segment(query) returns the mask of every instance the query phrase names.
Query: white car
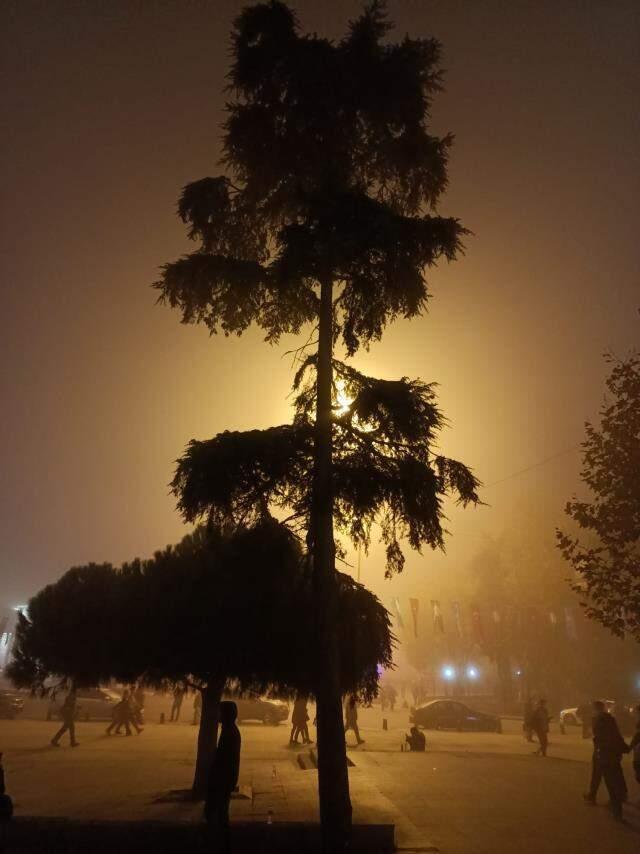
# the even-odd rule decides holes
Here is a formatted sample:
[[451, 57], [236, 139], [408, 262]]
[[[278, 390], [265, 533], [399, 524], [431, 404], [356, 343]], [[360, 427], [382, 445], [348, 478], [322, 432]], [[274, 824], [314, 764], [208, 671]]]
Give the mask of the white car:
[[[559, 715], [560, 723], [565, 726], [582, 726], [583, 721], [579, 711], [579, 707], [570, 707], [562, 710]], [[611, 700], [604, 700], [606, 711], [611, 712], [615, 707], [615, 701]]]

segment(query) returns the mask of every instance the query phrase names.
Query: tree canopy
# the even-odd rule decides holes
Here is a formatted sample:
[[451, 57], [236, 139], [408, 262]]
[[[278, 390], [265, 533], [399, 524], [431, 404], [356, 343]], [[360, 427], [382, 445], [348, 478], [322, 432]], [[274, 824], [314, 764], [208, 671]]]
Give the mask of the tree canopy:
[[[314, 604], [307, 562], [294, 536], [285, 527], [269, 518], [252, 527], [236, 529], [233, 533], [208, 526], [198, 528], [176, 545], [157, 552], [152, 559], [132, 561], [117, 569], [108, 564], [73, 568], [30, 600], [27, 615], [19, 623], [10, 677], [20, 686], [41, 686], [49, 676], [63, 677], [80, 685], [89, 686], [115, 679], [129, 683], [140, 678], [150, 684], [189, 682], [196, 688], [215, 680], [229, 681], [238, 690], [312, 693], [314, 680], [314, 640], [309, 616]], [[377, 665], [391, 665], [392, 639], [388, 614], [375, 596], [344, 574], [339, 575], [343, 691], [373, 697], [377, 686]]]
[[334, 306], [335, 332], [351, 355], [381, 335], [386, 324], [397, 317], [413, 317], [423, 311], [429, 294], [424, 272], [440, 258], [455, 259], [466, 231], [456, 219], [437, 216], [434, 208], [447, 184], [447, 159], [452, 136], [433, 136], [428, 127], [432, 97], [441, 88], [440, 45], [435, 39], [404, 39], [396, 45], [385, 40], [391, 28], [381, 2], [370, 3], [339, 42], [301, 34], [294, 13], [283, 3], [276, 0], [246, 8], [234, 22], [227, 113], [223, 140], [226, 174], [195, 181], [184, 187], [177, 210], [198, 250], [166, 265], [156, 286], [162, 300], [181, 311], [183, 322], [203, 322], [212, 332], [241, 333], [253, 322], [263, 327], [270, 342], [318, 319], [319, 301], [316, 286], [323, 277], [330, 277], [341, 289]]
[[587, 614], [601, 622], [617, 635], [630, 634], [640, 641], [640, 356], [636, 353], [623, 360], [608, 359], [612, 366], [606, 385], [610, 395], [601, 410], [601, 421], [599, 429], [591, 423], [586, 423], [586, 437], [582, 445], [583, 457], [582, 480], [591, 493], [591, 500], [572, 499], [566, 506], [566, 513], [584, 532], [583, 537], [558, 530], [558, 546], [575, 572], [572, 587], [583, 596]]
[[[373, 379], [334, 359], [334, 377], [351, 405], [334, 413], [334, 518], [336, 527], [358, 545], [368, 547], [373, 522], [379, 519], [387, 553], [387, 574], [402, 570], [404, 559], [399, 540], [405, 536], [412, 547], [444, 547], [443, 496], [452, 494], [461, 504], [476, 503], [478, 481], [464, 465], [433, 451], [443, 418], [435, 402], [435, 386], [405, 378], [395, 381]], [[191, 522], [205, 515], [220, 525], [229, 520], [240, 522], [260, 517], [271, 506], [290, 512], [289, 522], [307, 531], [309, 525], [314, 447], [313, 419], [315, 406], [314, 357], [305, 360], [295, 379], [295, 415], [293, 423], [263, 430], [222, 433], [207, 441], [192, 441], [178, 464], [173, 484], [183, 516]]]

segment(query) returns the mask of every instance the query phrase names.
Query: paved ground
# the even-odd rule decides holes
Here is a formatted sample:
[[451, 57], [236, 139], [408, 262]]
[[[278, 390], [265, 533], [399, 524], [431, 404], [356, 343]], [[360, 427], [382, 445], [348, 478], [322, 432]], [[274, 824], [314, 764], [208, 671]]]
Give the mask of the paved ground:
[[[355, 766], [349, 769], [356, 822], [394, 822], [399, 849], [425, 851], [434, 846], [445, 854], [539, 854], [583, 854], [596, 850], [601, 854], [636, 854], [640, 849], [640, 809], [629, 807], [627, 825], [616, 825], [605, 808], [606, 792], [601, 793], [602, 808], [584, 806], [581, 796], [589, 775], [590, 745], [573, 732], [563, 736], [553, 732], [549, 758], [533, 757], [530, 746], [523, 740], [517, 722], [506, 722], [504, 734], [427, 733], [427, 754], [400, 753], [400, 744], [407, 727], [407, 711], [388, 714], [389, 730], [383, 731], [380, 709], [363, 710], [360, 717], [365, 744], [348, 752]], [[107, 737], [100, 723], [79, 724], [80, 748], [48, 746], [55, 725], [25, 719], [15, 722], [0, 721], [0, 749], [4, 751], [9, 788], [20, 815], [52, 815], [82, 818], [142, 818], [200, 820], [200, 807], [176, 800], [170, 792], [190, 787], [196, 730], [187, 723], [158, 725], [150, 722], [141, 736]], [[252, 788], [253, 798], [233, 800], [232, 819], [266, 822], [270, 810], [274, 821], [317, 821], [317, 772], [299, 769], [298, 751], [288, 748], [288, 728], [242, 725], [243, 745], [241, 784]], [[632, 802], [640, 803], [640, 792], [627, 762], [626, 771]]]

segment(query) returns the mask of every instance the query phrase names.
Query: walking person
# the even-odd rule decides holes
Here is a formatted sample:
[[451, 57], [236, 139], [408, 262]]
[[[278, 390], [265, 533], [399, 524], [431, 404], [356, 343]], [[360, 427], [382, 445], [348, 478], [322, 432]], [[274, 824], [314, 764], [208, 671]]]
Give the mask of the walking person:
[[51, 741], [51, 745], [58, 748], [60, 739], [68, 730], [70, 739], [70, 745], [73, 747], [79, 746], [75, 736], [75, 720], [77, 712], [77, 698], [75, 688], [72, 688], [67, 695], [61, 709], [61, 715], [63, 723], [59, 730]]
[[365, 742], [360, 736], [358, 725], [358, 718], [356, 698], [352, 695], [348, 699], [345, 709], [345, 737], [348, 730], [353, 730], [355, 734], [358, 747]]
[[533, 711], [531, 719], [531, 728], [538, 738], [539, 747], [535, 754], [546, 758], [548, 743], [549, 724], [550, 718], [546, 704], [546, 700], [541, 698]]
[[170, 722], [177, 722], [178, 723], [185, 692], [183, 687], [179, 686], [175, 688], [173, 695], [173, 701], [170, 716]]
[[122, 719], [116, 730], [116, 735], [120, 732], [121, 727], [125, 726], [127, 735], [131, 735], [130, 725], [136, 730], [137, 734], [141, 734], [143, 731], [141, 724], [141, 712], [133, 693], [125, 691], [123, 698]]
[[590, 791], [584, 798], [589, 802], [596, 804], [597, 791], [601, 780], [603, 778], [610, 798], [609, 806], [614, 818], [622, 820], [623, 806], [627, 799], [627, 788], [621, 763], [622, 755], [631, 751], [621, 734], [615, 719], [606, 709], [605, 704], [601, 701], [594, 701], [593, 706], [594, 715], [592, 723], [594, 750]]
[[113, 730], [118, 735], [124, 725], [127, 735], [131, 735], [129, 723], [127, 706], [128, 692], [129, 691], [125, 690], [119, 702], [115, 704], [112, 710], [112, 719], [106, 730], [106, 735], [111, 735]]
[[241, 735], [236, 724], [237, 714], [237, 705], [231, 701], [222, 701], [220, 705], [220, 713], [221, 733], [209, 773], [205, 806], [205, 816], [213, 842], [213, 850], [222, 854], [227, 854], [230, 850], [229, 825], [229, 810], [231, 794], [238, 785], [241, 745]]
[[307, 708], [307, 698], [303, 695], [298, 695], [294, 703], [292, 714], [292, 726], [290, 738], [290, 745], [298, 744], [298, 736], [302, 735], [303, 744], [307, 745], [312, 743], [309, 737], [308, 726], [309, 716]]

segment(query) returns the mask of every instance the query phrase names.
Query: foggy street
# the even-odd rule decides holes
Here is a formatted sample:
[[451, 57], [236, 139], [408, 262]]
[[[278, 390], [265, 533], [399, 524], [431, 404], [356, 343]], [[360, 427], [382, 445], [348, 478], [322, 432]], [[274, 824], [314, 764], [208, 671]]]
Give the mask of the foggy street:
[[[575, 731], [562, 735], [552, 726], [549, 756], [545, 760], [532, 755], [532, 746], [523, 740], [520, 721], [505, 720], [503, 734], [427, 732], [427, 754], [400, 753], [400, 744], [407, 729], [407, 710], [385, 712], [390, 729], [382, 731], [382, 713], [378, 705], [360, 712], [363, 746], [349, 749], [350, 776], [355, 822], [395, 822], [398, 849], [424, 851], [433, 847], [447, 854], [488, 854], [500, 850], [532, 854], [539, 851], [578, 854], [591, 850], [594, 837], [602, 854], [630, 854], [637, 851], [640, 828], [640, 809], [627, 808], [627, 825], [617, 825], [606, 810], [606, 792], [602, 786], [597, 809], [583, 805], [582, 794], [588, 783], [591, 744]], [[107, 738], [102, 723], [78, 724], [79, 749], [49, 747], [53, 723], [25, 720], [0, 722], [0, 744], [5, 748], [5, 766], [18, 814], [80, 818], [201, 820], [201, 805], [172, 801], [169, 792], [191, 786], [196, 728], [187, 723], [158, 725], [150, 722], [141, 736]], [[271, 810], [274, 822], [317, 820], [317, 772], [300, 769], [297, 760], [304, 748], [289, 749], [287, 723], [277, 727], [241, 724], [243, 742], [240, 787], [250, 798], [233, 799], [231, 811], [232, 820], [266, 822]], [[629, 762], [624, 761], [631, 803], [640, 803], [640, 788], [633, 782]], [[185, 705], [186, 721], [190, 720], [190, 708]]]
[[0, 7], [2, 150], [2, 453], [0, 462], [0, 854], [640, 854], [640, 551], [639, 0], [431, 2], [427, 0], [9, 0]]

